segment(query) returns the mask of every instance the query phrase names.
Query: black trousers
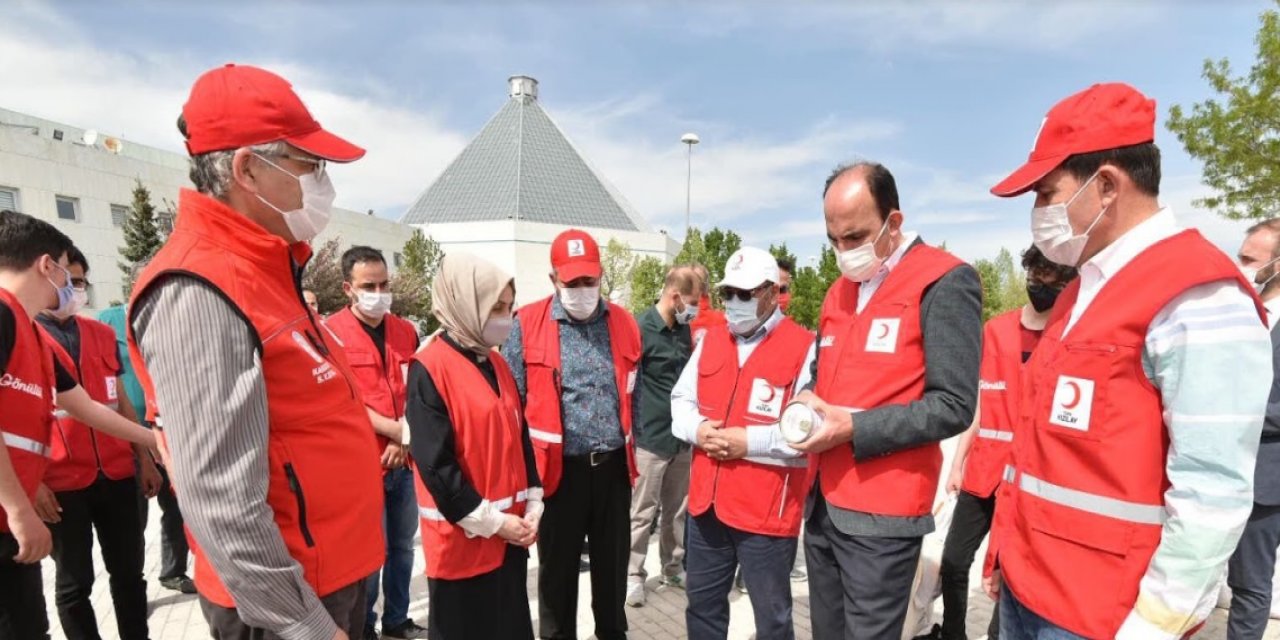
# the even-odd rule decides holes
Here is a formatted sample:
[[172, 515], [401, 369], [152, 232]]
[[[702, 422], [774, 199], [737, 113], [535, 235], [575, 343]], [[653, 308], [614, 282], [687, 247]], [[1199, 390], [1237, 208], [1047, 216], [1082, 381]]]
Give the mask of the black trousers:
[[[966, 619], [969, 590], [969, 573], [977, 551], [991, 527], [995, 506], [995, 496], [982, 498], [962, 490], [958, 494], [951, 525], [946, 537], [941, 564], [940, 579], [944, 608], [941, 637], [945, 640], [966, 640]], [[998, 640], [999, 619], [997, 602], [988, 630], [990, 640]]]
[[[360, 580], [331, 594], [321, 598], [322, 604], [341, 630], [353, 639], [362, 637], [366, 614], [366, 579]], [[278, 636], [259, 628], [248, 627], [241, 619], [235, 609], [222, 607], [201, 596], [199, 600], [202, 612], [209, 626], [211, 637], [217, 640], [277, 640]]]
[[93, 544], [95, 531], [101, 549], [103, 562], [107, 569], [118, 634], [121, 640], [148, 640], [146, 584], [143, 578], [143, 546], [137, 498], [138, 488], [135, 478], [113, 480], [101, 476], [86, 489], [54, 493], [61, 508], [61, 522], [49, 525], [53, 535], [53, 558], [56, 564], [55, 585], [55, 603], [64, 633], [69, 640], [98, 640], [100, 636], [91, 600], [95, 571], [93, 563]]
[[589, 539], [589, 558], [595, 633], [598, 640], [625, 640], [627, 627], [624, 606], [628, 563], [631, 489], [625, 451], [619, 449], [596, 467], [585, 457], [565, 457], [562, 478], [556, 493], [546, 500], [539, 533], [539, 636], [549, 640], [572, 640], [578, 637], [576, 626], [578, 591], [579, 558], [585, 539]]
[[43, 590], [40, 564], [19, 564], [13, 560], [19, 549], [16, 538], [8, 532], [0, 532], [0, 638], [7, 640], [47, 640], [49, 636], [49, 627]]
[[805, 549], [810, 590], [811, 623], [814, 640], [881, 640], [897, 638], [901, 636], [922, 544], [922, 537], [898, 538], [848, 535], [838, 530], [832, 522], [819, 489], [815, 488], [812, 508], [805, 529]]
[[503, 564], [496, 570], [471, 578], [458, 580], [428, 579], [430, 608], [429, 613], [429, 637], [433, 640], [533, 640], [533, 633], [527, 588], [528, 550], [515, 545], [508, 545]]
[[1228, 582], [1232, 595], [1227, 631], [1227, 640], [1249, 640], [1262, 638], [1268, 623], [1271, 608], [1273, 574], [1276, 566], [1277, 548], [1280, 543], [1280, 507], [1255, 503], [1238, 546], [1228, 563]]
[[[189, 547], [184, 528], [184, 521], [166, 469], [162, 466], [157, 465], [163, 482], [156, 499], [161, 509], [161, 561], [160, 580], [187, 576]], [[148, 499], [139, 492], [140, 517], [144, 531], [148, 517]]]

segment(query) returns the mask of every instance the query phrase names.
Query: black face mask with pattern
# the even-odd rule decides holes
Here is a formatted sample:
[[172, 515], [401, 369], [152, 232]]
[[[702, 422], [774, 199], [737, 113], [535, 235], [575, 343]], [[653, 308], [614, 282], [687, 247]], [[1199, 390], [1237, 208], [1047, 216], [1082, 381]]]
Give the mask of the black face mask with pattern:
[[1038, 313], [1042, 313], [1052, 308], [1060, 292], [1060, 290], [1042, 283], [1028, 283], [1027, 288], [1028, 297], [1033, 307]]

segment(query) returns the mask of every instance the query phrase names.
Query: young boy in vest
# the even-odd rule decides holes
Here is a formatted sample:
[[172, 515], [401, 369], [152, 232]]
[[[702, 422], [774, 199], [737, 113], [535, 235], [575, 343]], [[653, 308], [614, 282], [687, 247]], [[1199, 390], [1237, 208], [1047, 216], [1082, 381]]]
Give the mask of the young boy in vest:
[[[37, 494], [36, 509], [50, 526], [54, 537], [53, 558], [56, 564], [56, 608], [68, 637], [98, 637], [97, 617], [90, 600], [94, 581], [93, 546], [95, 531], [109, 579], [119, 637], [144, 639], [148, 636], [146, 586], [143, 577], [143, 522], [138, 495], [154, 496], [162, 483], [155, 464], [146, 448], [113, 437], [94, 433], [90, 427], [60, 412], [55, 412], [55, 429], [59, 437], [53, 438], [51, 460]], [[45, 310], [37, 318], [65, 368], [73, 374], [92, 399], [114, 410], [130, 422], [138, 422], [131, 405], [124, 396], [114, 331], [103, 323], [76, 315], [88, 302], [88, 263], [83, 253], [73, 246], [67, 266], [75, 292], [71, 306], [60, 311]], [[135, 459], [140, 473], [135, 479]]]
[[[1026, 271], [1028, 303], [1019, 308], [994, 317], [984, 327], [983, 353], [980, 373], [978, 415], [973, 424], [959, 439], [946, 484], [946, 492], [957, 495], [957, 503], [943, 549], [940, 578], [944, 608], [943, 622], [938, 630], [943, 640], [964, 640], [969, 586], [969, 573], [976, 551], [989, 530], [995, 506], [995, 492], [1006, 465], [1018, 415], [1021, 371], [1039, 340], [1057, 296], [1076, 276], [1076, 269], [1051, 263], [1034, 245], [1022, 253], [1022, 268]], [[997, 640], [999, 627], [998, 615], [993, 615], [989, 627], [989, 640]]]
[[55, 359], [52, 346], [32, 319], [49, 308], [63, 313], [72, 306], [74, 287], [67, 266], [68, 254], [73, 248], [70, 239], [47, 223], [14, 211], [0, 211], [0, 408], [0, 432], [4, 446], [0, 448], [0, 560], [0, 638], [46, 638], [48, 628], [39, 561], [52, 550], [51, 532], [41, 521], [33, 505], [37, 487], [46, 470], [51, 453], [54, 406], [106, 433], [154, 448], [155, 442], [150, 433], [93, 401], [66, 368]]
[[804, 501], [811, 479], [806, 456], [785, 445], [777, 426], [782, 411], [798, 388], [807, 382], [813, 335], [784, 315], [778, 305], [778, 264], [768, 252], [745, 246], [727, 259], [724, 279], [717, 286], [725, 305], [727, 326], [711, 327], [694, 352], [671, 394], [673, 435], [695, 446], [689, 483], [686, 617], [688, 637], [695, 640], [723, 639], [729, 631], [729, 593], [740, 564], [755, 616], [755, 630], [760, 638], [786, 640], [794, 637], [790, 574], [793, 569]]
[[1248, 519], [1253, 502], [1253, 472], [1271, 379], [1270, 347], [1263, 306], [1232, 260], [1195, 231], [1180, 229], [1171, 210], [1158, 204], [1160, 160], [1154, 141], [1156, 103], [1126, 84], [1098, 84], [1058, 102], [1045, 117], [1027, 162], [991, 190], [1003, 198], [1033, 192], [1032, 231], [1036, 246], [1054, 263], [1078, 267], [1081, 276], [1060, 295], [1040, 341], [1025, 369], [1021, 417], [997, 502], [990, 554], [997, 569], [987, 581], [990, 593], [1000, 588], [1001, 640], [1040, 638], [1180, 638], [1194, 632], [1213, 608], [1222, 571]]
[[820, 640], [897, 638], [901, 634], [923, 537], [934, 529], [932, 512], [943, 457], [938, 442], [968, 429], [975, 411], [981, 344], [981, 287], [976, 271], [952, 255], [924, 243], [916, 233], [906, 231], [893, 175], [882, 165], [864, 162], [837, 168], [824, 187], [824, 212], [828, 237], [836, 249], [842, 276], [829, 289], [820, 316], [813, 391], [800, 398], [825, 417], [823, 427], [796, 448], [817, 455], [817, 477], [805, 533], [814, 638]]

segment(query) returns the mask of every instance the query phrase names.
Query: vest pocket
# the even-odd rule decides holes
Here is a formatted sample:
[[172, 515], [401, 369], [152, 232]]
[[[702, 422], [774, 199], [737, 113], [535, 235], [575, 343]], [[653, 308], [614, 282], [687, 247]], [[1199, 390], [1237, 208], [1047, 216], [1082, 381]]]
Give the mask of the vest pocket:
[[315, 547], [315, 542], [308, 525], [305, 497], [296, 473], [292, 463], [284, 463], [284, 470], [287, 478], [290, 491], [294, 494], [298, 510], [298, 516], [300, 532], [307, 547], [311, 548]]

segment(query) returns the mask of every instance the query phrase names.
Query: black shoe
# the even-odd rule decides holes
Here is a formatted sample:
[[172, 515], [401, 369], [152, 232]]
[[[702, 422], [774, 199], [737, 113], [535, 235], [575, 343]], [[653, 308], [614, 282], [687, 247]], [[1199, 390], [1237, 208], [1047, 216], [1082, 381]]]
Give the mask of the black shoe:
[[196, 594], [197, 590], [192, 579], [184, 575], [168, 578], [161, 578], [160, 581], [161, 586], [167, 589], [177, 591], [184, 594]]
[[375, 628], [371, 626], [366, 626], [363, 632], [362, 640], [379, 640], [379, 637], [377, 633]]
[[389, 638], [397, 640], [412, 640], [428, 638], [428, 629], [418, 625], [412, 620], [407, 620], [397, 627], [389, 629], [384, 627], [382, 634], [384, 638]]

